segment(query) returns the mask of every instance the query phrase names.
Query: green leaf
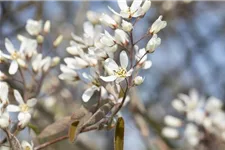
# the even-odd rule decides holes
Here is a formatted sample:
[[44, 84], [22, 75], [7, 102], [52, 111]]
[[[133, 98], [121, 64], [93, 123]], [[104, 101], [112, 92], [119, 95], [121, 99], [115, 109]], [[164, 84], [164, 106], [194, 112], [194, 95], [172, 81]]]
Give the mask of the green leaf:
[[124, 144], [124, 120], [121, 116], [120, 118], [118, 118], [116, 125], [115, 133], [114, 138], [114, 150], [123, 150]]
[[69, 141], [73, 143], [75, 141], [78, 134], [79, 133], [77, 129], [78, 129], [79, 121], [73, 121], [75, 122], [71, 123], [68, 134], [69, 138]]
[[28, 127], [34, 131], [37, 135], [40, 134], [40, 131], [37, 126], [34, 125], [30, 123], [29, 122]]

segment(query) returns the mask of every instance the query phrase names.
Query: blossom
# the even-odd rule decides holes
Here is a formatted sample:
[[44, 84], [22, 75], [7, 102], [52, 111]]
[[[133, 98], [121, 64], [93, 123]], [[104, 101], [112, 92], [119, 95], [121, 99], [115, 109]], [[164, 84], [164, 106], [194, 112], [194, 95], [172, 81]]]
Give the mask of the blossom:
[[144, 4], [141, 7], [142, 1], [143, 0], [134, 0], [131, 6], [130, 7], [127, 5], [127, 1], [125, 0], [117, 0], [118, 4], [119, 7], [121, 11], [119, 12], [121, 13], [118, 13], [110, 7], [108, 7], [113, 13], [124, 18], [140, 17], [144, 15], [147, 12], [151, 5], [151, 1], [149, 0], [145, 0]]
[[0, 104], [4, 105], [8, 103], [8, 98], [9, 88], [7, 83], [5, 82], [0, 81], [0, 92], [1, 90], [0, 97]]
[[102, 24], [109, 27], [113, 29], [117, 28], [118, 25], [114, 19], [108, 15], [103, 13], [100, 18], [101, 19], [99, 19]]
[[31, 142], [31, 144], [26, 141], [22, 141], [21, 144], [21, 145], [23, 149], [24, 150], [33, 150], [33, 142]]
[[170, 115], [166, 115], [168, 116], [165, 116], [164, 121], [166, 125], [173, 127], [180, 127], [182, 125], [182, 121], [180, 119]]
[[135, 86], [136, 85], [141, 85], [142, 84], [144, 80], [143, 77], [139, 76], [135, 77], [133, 82]]
[[45, 33], [49, 33], [51, 27], [51, 23], [50, 20], [47, 20], [44, 25], [44, 29], [43, 29]]
[[177, 129], [172, 128], [168, 127], [164, 127], [166, 128], [163, 128], [162, 133], [162, 135], [168, 138], [173, 138], [171, 139], [178, 138], [179, 137], [179, 133]]
[[167, 23], [166, 21], [162, 21], [162, 16], [159, 16], [159, 17], [152, 25], [149, 32], [152, 34], [156, 34], [157, 33], [162, 29], [166, 27]]
[[32, 108], [36, 105], [37, 101], [37, 99], [35, 98], [28, 99], [26, 103], [24, 101], [22, 97], [18, 91], [16, 90], [12, 91], [14, 92], [14, 96], [16, 100], [19, 104], [19, 106], [11, 104], [7, 106], [7, 111], [10, 112], [19, 112], [18, 116], [19, 124], [18, 122], [19, 127], [24, 128], [27, 124], [27, 122], [28, 124], [31, 117]]
[[116, 29], [115, 32], [115, 36], [114, 37], [117, 43], [123, 45], [123, 46], [127, 46], [129, 42], [127, 33], [120, 29]]
[[92, 11], [88, 11], [86, 15], [88, 20], [93, 24], [98, 24], [99, 22], [100, 14], [97, 13]]
[[20, 51], [16, 51], [16, 50], [10, 40], [6, 38], [5, 41], [5, 46], [10, 55], [5, 54], [1, 53], [2, 57], [4, 57], [4, 58], [12, 60], [12, 61], [9, 68], [9, 74], [13, 75], [14, 74], [16, 73], [20, 65], [22, 67], [26, 67], [26, 64], [24, 60], [23, 50], [21, 47]]
[[131, 23], [124, 20], [122, 20], [122, 24], [121, 25], [123, 30], [127, 32], [129, 32], [133, 29], [133, 25]]
[[60, 69], [62, 72], [63, 73], [58, 76], [60, 78], [58, 79], [65, 80], [74, 81], [79, 80], [79, 76], [78, 76], [77, 72], [70, 68], [64, 65], [60, 65]]
[[198, 131], [198, 127], [195, 125], [191, 123], [189, 123], [186, 127], [184, 133], [185, 133], [185, 137], [190, 145], [195, 146], [199, 143], [200, 139], [200, 132]]
[[153, 53], [157, 47], [161, 44], [161, 40], [158, 36], [157, 38], [157, 34], [154, 34], [147, 44], [146, 47], [146, 51], [149, 53]]
[[28, 19], [26, 25], [26, 27], [25, 27], [27, 31], [30, 35], [36, 36], [41, 32], [42, 28], [42, 21], [41, 20], [39, 21], [34, 20], [30, 19]]
[[125, 51], [122, 51], [120, 54], [120, 62], [121, 66], [118, 66], [114, 60], [110, 58], [109, 58], [105, 60], [105, 64], [104, 65], [106, 70], [110, 76], [100, 76], [101, 79], [106, 82], [111, 82], [115, 80], [116, 80], [117, 84], [118, 83], [122, 81], [127, 77], [131, 76], [131, 75], [133, 71], [133, 69], [130, 69], [128, 72], [126, 68], [128, 67], [128, 57]]
[[138, 50], [138, 46], [135, 45], [134, 47], [136, 52], [135, 58], [138, 64], [137, 64], [140, 68], [145, 69], [149, 69], [152, 65], [152, 64], [151, 60], [148, 60], [147, 57], [146, 50], [145, 48], [139, 49]]
[[7, 111], [2, 111], [1, 109], [0, 114], [0, 128], [3, 129], [7, 128], [9, 126], [10, 122], [10, 120], [9, 115]]

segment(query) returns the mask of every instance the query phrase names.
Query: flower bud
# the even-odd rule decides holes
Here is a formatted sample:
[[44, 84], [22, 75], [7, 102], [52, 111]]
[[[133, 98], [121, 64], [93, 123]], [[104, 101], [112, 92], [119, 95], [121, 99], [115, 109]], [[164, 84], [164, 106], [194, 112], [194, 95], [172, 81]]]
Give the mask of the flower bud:
[[157, 34], [154, 34], [147, 44], [146, 47], [146, 51], [149, 53], [153, 53], [157, 47], [161, 44], [161, 39], [157, 37]]
[[182, 121], [179, 119], [173, 116], [167, 115], [166, 117], [165, 115], [164, 121], [166, 125], [173, 127], [180, 127], [182, 125]]
[[38, 44], [42, 44], [44, 40], [44, 37], [42, 35], [38, 35], [36, 38], [36, 39], [38, 43]]
[[122, 20], [122, 25], [121, 25], [123, 30], [127, 32], [129, 32], [133, 29], [133, 25], [131, 23], [124, 20]]
[[9, 126], [10, 122], [9, 116], [8, 112], [5, 112], [1, 115], [0, 120], [0, 128], [3, 129], [7, 128]]
[[157, 33], [162, 29], [166, 27], [167, 23], [166, 21], [162, 21], [162, 16], [159, 16], [159, 17], [152, 25], [149, 32], [152, 34], [156, 34]]
[[99, 23], [99, 19], [100, 15], [97, 13], [92, 11], [88, 11], [87, 14], [87, 19], [93, 24], [98, 24]]
[[44, 31], [45, 33], [49, 33], [51, 27], [51, 23], [50, 20], [47, 20], [44, 25]]
[[116, 29], [115, 32], [115, 36], [114, 37], [117, 43], [123, 45], [123, 46], [127, 46], [129, 42], [127, 32], [126, 34], [123, 30], [119, 29]]
[[41, 32], [42, 28], [42, 21], [38, 21], [30, 19], [29, 19], [26, 24], [26, 27], [25, 27], [27, 31], [30, 35], [36, 36]]
[[135, 78], [133, 82], [134, 82], [134, 85], [138, 85], [137, 86], [142, 84], [144, 80], [143, 77], [139, 76], [135, 77]]
[[58, 65], [60, 61], [60, 58], [56, 56], [56, 57], [53, 58], [51, 63], [51, 67], [54, 67]]
[[173, 138], [178, 138], [179, 137], [179, 133], [178, 130], [174, 129], [175, 128], [166, 127], [164, 129], [163, 127], [162, 134], [162, 135], [168, 138], [175, 139]]
[[100, 18], [100, 22], [105, 25], [113, 29], [117, 28], [118, 25], [117, 24], [115, 20], [108, 15], [103, 13]]
[[145, 1], [141, 8], [142, 8], [142, 9], [144, 15], [149, 9], [151, 5], [151, 1], [149, 0], [145, 0]]
[[53, 43], [54, 48], [55, 47], [58, 47], [61, 43], [63, 39], [63, 36], [61, 35], [59, 35]]

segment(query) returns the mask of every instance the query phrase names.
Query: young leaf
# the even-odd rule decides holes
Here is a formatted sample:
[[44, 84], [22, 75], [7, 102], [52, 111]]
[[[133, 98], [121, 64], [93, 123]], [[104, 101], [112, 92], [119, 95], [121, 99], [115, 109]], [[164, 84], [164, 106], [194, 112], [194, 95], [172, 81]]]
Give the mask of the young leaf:
[[118, 118], [115, 131], [114, 140], [114, 150], [123, 150], [124, 144], [124, 120], [121, 116], [120, 118]]
[[69, 138], [69, 141], [73, 143], [76, 139], [77, 136], [79, 132], [77, 131], [79, 123], [79, 121], [73, 121], [75, 122], [71, 123], [68, 134]]

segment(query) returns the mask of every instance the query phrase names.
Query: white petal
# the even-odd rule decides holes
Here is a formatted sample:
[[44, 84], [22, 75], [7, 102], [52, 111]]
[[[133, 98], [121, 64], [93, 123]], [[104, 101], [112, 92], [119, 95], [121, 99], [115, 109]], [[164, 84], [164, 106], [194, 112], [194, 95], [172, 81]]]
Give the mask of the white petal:
[[14, 90], [14, 96], [16, 100], [19, 104], [24, 104], [24, 101], [21, 95], [18, 90]]
[[151, 5], [151, 1], [149, 0], [145, 0], [144, 4], [142, 5], [142, 9], [143, 13], [146, 13], [149, 9]]
[[28, 150], [26, 149], [31, 150], [33, 149], [31, 145], [31, 143], [30, 145], [27, 141], [23, 141], [22, 140], [21, 145], [24, 150]]
[[68, 67], [72, 69], [76, 69], [77, 68], [76, 65], [76, 60], [73, 58], [65, 58], [64, 60]]
[[100, 89], [99, 88], [95, 86], [91, 86], [93, 87], [89, 88], [86, 90], [85, 91], [82, 96], [82, 100], [85, 102], [88, 102], [96, 90]]
[[120, 77], [116, 79], [116, 82], [117, 84], [123, 81], [125, 78], [120, 78]]
[[8, 52], [11, 54], [15, 51], [15, 49], [11, 41], [7, 38], [5, 40], [5, 46]]
[[132, 72], [133, 72], [133, 68], [131, 68], [126, 74], [126, 76], [131, 76]]
[[149, 60], [145, 62], [143, 66], [143, 69], [149, 69], [152, 65], [152, 61]]
[[31, 98], [33, 99], [29, 99], [26, 103], [29, 107], [34, 107], [36, 105], [37, 101], [37, 99], [35, 98]]
[[108, 6], [109, 10], [115, 14], [115, 15], [122, 16], [120, 14], [115, 11], [115, 10]]
[[127, 10], [128, 8], [127, 1], [125, 0], [117, 0], [118, 6], [119, 6], [121, 10]]
[[7, 83], [5, 82], [0, 82], [0, 89], [1, 93], [0, 96], [0, 100], [3, 102], [1, 103], [5, 103], [8, 99], [9, 87]]
[[16, 73], [18, 69], [18, 67], [19, 67], [17, 62], [14, 60], [13, 60], [10, 65], [9, 70], [9, 74], [12, 75]]
[[128, 64], [128, 57], [126, 52], [124, 51], [123, 50], [120, 54], [120, 63], [122, 67], [123, 68], [127, 68]]
[[101, 79], [106, 82], [111, 82], [115, 80], [116, 80], [117, 77], [113, 75], [112, 76], [108, 76], [104, 77], [105, 76], [100, 76]]
[[138, 7], [139, 9], [142, 2], [142, 0], [134, 0], [130, 8], [131, 12], [132, 13], [136, 12], [138, 9]]
[[19, 112], [20, 111], [20, 107], [19, 107], [15, 105], [11, 105], [11, 104], [7, 106], [7, 111], [10, 112]]
[[114, 71], [117, 70], [119, 69], [117, 68], [119, 68], [117, 64], [113, 59], [109, 58], [105, 60], [105, 66]]

